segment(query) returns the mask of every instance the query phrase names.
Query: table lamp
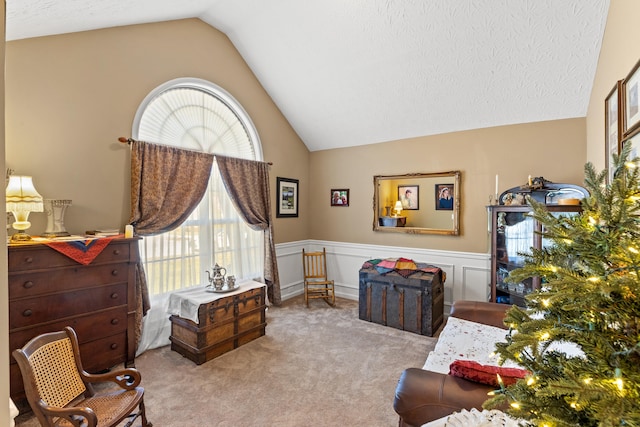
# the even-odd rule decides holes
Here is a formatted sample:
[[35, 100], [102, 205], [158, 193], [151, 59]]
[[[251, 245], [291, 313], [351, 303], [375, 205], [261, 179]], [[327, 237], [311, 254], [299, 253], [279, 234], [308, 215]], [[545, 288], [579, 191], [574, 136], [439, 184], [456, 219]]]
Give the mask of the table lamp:
[[28, 220], [30, 212], [43, 212], [43, 198], [36, 190], [33, 184], [31, 176], [17, 176], [13, 175], [9, 177], [9, 182], [6, 189], [6, 211], [14, 213], [15, 221], [12, 226], [17, 232], [11, 238], [11, 242], [18, 242], [27, 241], [32, 238], [25, 231], [32, 225]]
[[394, 216], [399, 217], [403, 209], [402, 202], [400, 201], [396, 201], [394, 208]]

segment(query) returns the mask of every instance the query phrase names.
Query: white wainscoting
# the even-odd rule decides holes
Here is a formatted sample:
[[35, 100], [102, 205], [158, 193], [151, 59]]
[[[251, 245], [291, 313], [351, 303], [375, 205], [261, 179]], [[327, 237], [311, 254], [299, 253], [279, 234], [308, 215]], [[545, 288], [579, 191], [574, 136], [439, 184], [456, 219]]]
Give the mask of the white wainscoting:
[[445, 292], [445, 313], [449, 312], [452, 301], [463, 299], [467, 300], [488, 301], [490, 277], [490, 255], [486, 253], [473, 253], [374, 245], [312, 240], [285, 243], [276, 245], [282, 301], [303, 293], [302, 249], [309, 251], [326, 249], [329, 278], [334, 280], [336, 288], [336, 296], [358, 301], [359, 271], [364, 262], [371, 259], [404, 257], [419, 262], [424, 262], [438, 266], [446, 273]]

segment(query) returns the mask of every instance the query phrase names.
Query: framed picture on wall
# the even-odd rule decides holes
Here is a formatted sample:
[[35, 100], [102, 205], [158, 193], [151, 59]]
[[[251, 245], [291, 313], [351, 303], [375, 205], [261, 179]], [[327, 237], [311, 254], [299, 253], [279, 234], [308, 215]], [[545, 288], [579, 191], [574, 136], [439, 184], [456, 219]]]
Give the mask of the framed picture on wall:
[[613, 177], [612, 160], [612, 156], [618, 154], [620, 150], [620, 143], [622, 135], [622, 123], [620, 103], [622, 92], [622, 81], [618, 81], [605, 99], [605, 166], [608, 171], [608, 182], [612, 182]]
[[298, 187], [299, 181], [295, 179], [277, 177], [277, 196], [276, 207], [277, 205], [276, 217], [298, 217]]
[[635, 158], [640, 156], [640, 132], [639, 132], [622, 142], [623, 147], [631, 146], [631, 149], [628, 160], [631, 160]]
[[331, 198], [330, 205], [333, 206], [344, 207], [348, 207], [349, 203], [349, 189], [331, 189]]
[[435, 210], [453, 210], [454, 200], [454, 184], [435, 184]]
[[406, 185], [404, 186], [398, 186], [398, 200], [401, 201], [403, 210], [419, 210], [419, 185]]
[[625, 138], [633, 133], [640, 125], [640, 106], [639, 102], [640, 88], [640, 62], [639, 60], [624, 80], [622, 86], [624, 112], [623, 117], [623, 136]]

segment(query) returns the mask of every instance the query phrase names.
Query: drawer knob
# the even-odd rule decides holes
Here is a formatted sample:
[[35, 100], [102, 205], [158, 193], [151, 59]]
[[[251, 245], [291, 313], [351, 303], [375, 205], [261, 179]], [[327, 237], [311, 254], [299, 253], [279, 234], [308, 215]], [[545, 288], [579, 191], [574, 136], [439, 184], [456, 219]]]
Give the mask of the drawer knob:
[[32, 315], [33, 313], [31, 309], [27, 309], [23, 312], [23, 316], [28, 317]]
[[24, 261], [25, 261], [25, 263], [29, 264], [33, 262], [33, 257], [26, 257]]
[[115, 269], [114, 270], [113, 269], [111, 273], [112, 275], [113, 276], [117, 276], [119, 272], [117, 271], [119, 270]]
[[110, 346], [111, 349], [114, 350], [118, 348], [118, 344], [116, 343], [112, 343]]
[[27, 289], [32, 288], [34, 285], [33, 281], [26, 281], [23, 285], [24, 288]]
[[117, 325], [119, 323], [119, 319], [117, 318], [115, 318], [111, 320], [111, 324], [113, 325]]
[[111, 298], [113, 299], [117, 299], [119, 298], [119, 294], [116, 292], [115, 292], [111, 294]]
[[120, 250], [119, 249], [115, 249], [113, 252], [114, 255], [118, 255], [120, 254]]

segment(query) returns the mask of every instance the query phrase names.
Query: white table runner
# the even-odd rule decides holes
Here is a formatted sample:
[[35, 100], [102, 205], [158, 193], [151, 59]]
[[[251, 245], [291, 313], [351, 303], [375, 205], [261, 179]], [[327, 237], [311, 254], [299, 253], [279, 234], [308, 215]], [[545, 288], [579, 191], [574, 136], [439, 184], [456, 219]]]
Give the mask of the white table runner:
[[500, 411], [496, 410], [487, 410], [479, 411], [473, 407], [470, 411], [463, 409], [448, 416], [430, 422], [420, 427], [476, 427], [480, 426], [485, 427], [514, 427], [530, 425], [524, 420], [515, 419]]
[[167, 313], [174, 315], [193, 321], [194, 323], [198, 323], [198, 310], [200, 305], [209, 303], [219, 299], [245, 292], [249, 290], [267, 286], [265, 284], [250, 280], [236, 282], [239, 286], [237, 290], [221, 293], [207, 292], [204, 285], [192, 287], [177, 291], [170, 294]]

